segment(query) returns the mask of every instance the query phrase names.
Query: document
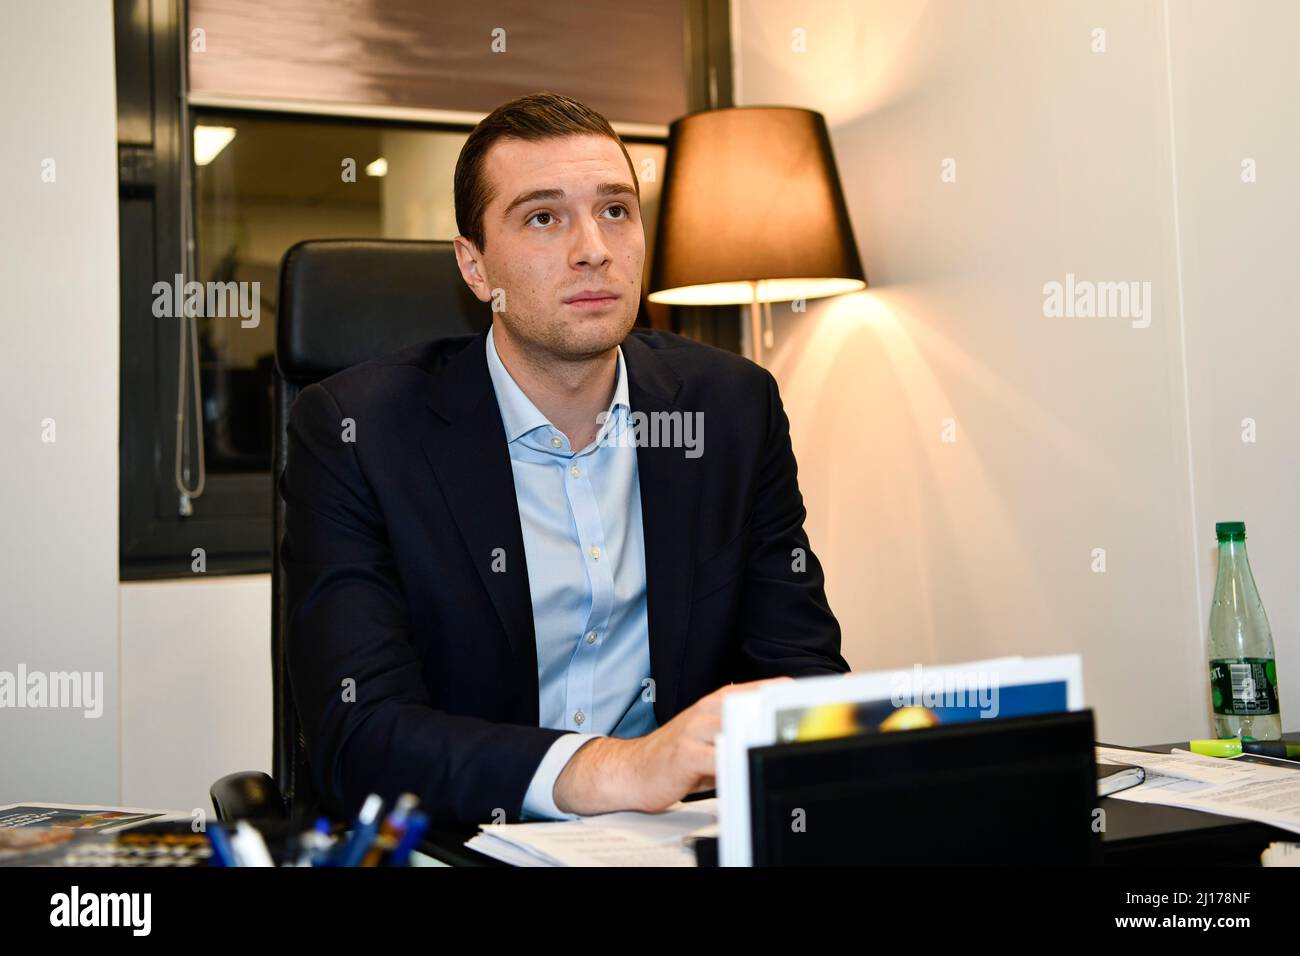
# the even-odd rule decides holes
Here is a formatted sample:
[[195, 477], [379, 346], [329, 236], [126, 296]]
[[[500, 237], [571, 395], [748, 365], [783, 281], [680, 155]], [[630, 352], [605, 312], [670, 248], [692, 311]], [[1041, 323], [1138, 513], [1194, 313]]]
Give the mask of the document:
[[1126, 763], [1143, 767], [1146, 772], [1145, 783], [1112, 795], [1114, 799], [1192, 809], [1260, 822], [1300, 834], [1300, 769], [1246, 762], [1239, 759], [1208, 757], [1179, 750], [1166, 755], [1098, 746], [1096, 759], [1101, 763]]
[[717, 831], [717, 799], [711, 799], [678, 803], [663, 813], [620, 812], [590, 816], [568, 821], [481, 825], [480, 832], [466, 842], [466, 846], [503, 862], [518, 866], [588, 866], [691, 867], [696, 865], [694, 852], [686, 839]]

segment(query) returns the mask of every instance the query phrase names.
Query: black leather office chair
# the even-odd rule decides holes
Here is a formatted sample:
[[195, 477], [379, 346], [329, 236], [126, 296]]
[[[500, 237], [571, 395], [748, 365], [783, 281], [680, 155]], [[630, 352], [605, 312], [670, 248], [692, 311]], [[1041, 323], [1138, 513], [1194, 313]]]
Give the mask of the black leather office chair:
[[483, 331], [491, 318], [488, 306], [476, 298], [460, 276], [451, 242], [394, 240], [313, 240], [296, 244], [285, 253], [280, 266], [276, 362], [274, 381], [272, 598], [273, 749], [272, 778], [261, 772], [241, 772], [222, 777], [209, 791], [217, 819], [272, 818], [312, 814], [318, 803], [286, 668], [285, 649], [288, 610], [285, 604], [280, 548], [284, 530], [284, 510], [278, 487], [286, 461], [288, 412], [301, 389], [343, 369], [421, 341]]

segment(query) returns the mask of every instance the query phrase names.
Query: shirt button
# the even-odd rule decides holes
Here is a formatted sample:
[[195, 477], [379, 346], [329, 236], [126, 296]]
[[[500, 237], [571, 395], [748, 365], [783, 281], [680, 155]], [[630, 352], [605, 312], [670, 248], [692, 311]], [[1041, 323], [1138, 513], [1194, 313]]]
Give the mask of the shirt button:
[[589, 553], [594, 560], [598, 560], [600, 556], [601, 552], [599, 546], [592, 546]]
[[597, 635], [595, 631], [589, 631], [586, 636], [586, 640], [587, 644], [594, 644], [597, 638]]
[[550, 443], [553, 448], [558, 448], [562, 447], [562, 439], [558, 437], [553, 437], [550, 439]]
[[580, 725], [584, 723], [586, 718], [584, 713], [579, 709], [574, 715], [574, 720], [575, 724]]
[[580, 477], [581, 473], [580, 467], [576, 465], [571, 467], [570, 472], [571, 476], [575, 478]]

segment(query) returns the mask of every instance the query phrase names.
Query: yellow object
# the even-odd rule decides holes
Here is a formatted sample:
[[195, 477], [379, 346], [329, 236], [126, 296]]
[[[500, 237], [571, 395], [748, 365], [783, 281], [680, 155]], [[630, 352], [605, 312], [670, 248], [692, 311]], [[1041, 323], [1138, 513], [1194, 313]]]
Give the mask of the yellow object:
[[899, 707], [880, 724], [880, 731], [894, 731], [916, 729], [935, 726], [939, 723], [938, 718], [928, 708], [917, 706]]
[[801, 717], [796, 734], [796, 741], [807, 741], [836, 738], [853, 735], [859, 732], [855, 716], [855, 705], [845, 703], [841, 704], [818, 705], [808, 709]]

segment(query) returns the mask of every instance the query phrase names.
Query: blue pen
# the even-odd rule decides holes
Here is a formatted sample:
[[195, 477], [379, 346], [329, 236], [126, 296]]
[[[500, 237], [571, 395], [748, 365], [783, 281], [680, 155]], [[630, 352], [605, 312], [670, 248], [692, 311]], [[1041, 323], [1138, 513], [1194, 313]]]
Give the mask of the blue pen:
[[419, 805], [418, 797], [410, 793], [403, 793], [397, 799], [395, 805], [380, 828], [372, 846], [365, 856], [361, 865], [367, 867], [378, 866], [386, 853], [391, 851], [400, 841], [406, 829], [409, 816]]
[[224, 828], [219, 824], [215, 824], [207, 830], [208, 839], [212, 847], [216, 866], [225, 867], [236, 867], [238, 864]]
[[366, 798], [350, 835], [340, 851], [336, 865], [344, 867], [354, 867], [359, 866], [373, 841], [377, 832], [383, 801], [378, 795], [373, 793]]
[[430, 820], [428, 816], [418, 811], [414, 811], [409, 816], [406, 830], [390, 857], [390, 866], [402, 866], [407, 865], [410, 854], [430, 825]]
[[313, 829], [304, 832], [299, 839], [299, 851], [297, 867], [318, 867], [328, 865], [329, 852], [335, 841], [331, 834], [331, 826], [327, 818], [321, 817], [316, 820]]

